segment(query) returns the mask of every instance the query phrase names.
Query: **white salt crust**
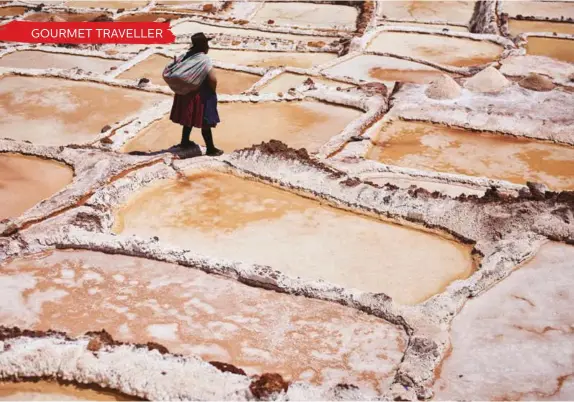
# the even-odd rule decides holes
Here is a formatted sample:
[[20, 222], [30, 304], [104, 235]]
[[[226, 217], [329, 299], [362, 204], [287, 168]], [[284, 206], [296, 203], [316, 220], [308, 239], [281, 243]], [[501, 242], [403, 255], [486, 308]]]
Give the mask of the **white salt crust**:
[[[59, 335], [49, 335], [38, 338], [22, 336], [0, 341], [0, 378], [42, 377], [76, 382], [80, 384], [94, 384], [130, 395], [151, 400], [253, 400], [254, 396], [249, 389], [252, 379], [246, 376], [220, 371], [213, 366], [193, 356], [177, 356], [127, 344], [114, 346], [104, 345], [100, 350], [93, 352], [87, 349], [91, 337], [81, 337], [74, 339], [66, 339]], [[297, 382], [290, 384], [288, 391], [273, 395], [275, 400], [372, 400], [373, 396], [354, 389], [325, 389]]]
[[[347, 178], [364, 177], [377, 172], [389, 172], [408, 179], [467, 185], [481, 190], [493, 186], [513, 196], [525, 187], [497, 180], [401, 168], [362, 159], [367, 141], [358, 142], [338, 153], [354, 135], [368, 139], [376, 133], [382, 117], [421, 120], [572, 144], [571, 125], [572, 95], [564, 92], [533, 93], [512, 85], [496, 97], [473, 94], [463, 89], [461, 97], [453, 100], [429, 101], [420, 107], [427, 85], [406, 85], [394, 95], [389, 113], [389, 96], [370, 95], [360, 90], [340, 91], [318, 84], [312, 87], [303, 84], [288, 94], [256, 94], [257, 90], [282, 71], [358, 84], [360, 80], [330, 74], [325, 70], [361, 54], [387, 54], [364, 50], [375, 36], [384, 31], [429, 33], [445, 36], [489, 41], [503, 46], [501, 73], [520, 77], [538, 69], [547, 72], [557, 84], [569, 85], [561, 63], [524, 56], [524, 36], [518, 46], [498, 33], [495, 1], [483, 1], [468, 23], [472, 33], [450, 31], [446, 33], [423, 27], [376, 27], [377, 11], [363, 35], [249, 23], [240, 26], [222, 18], [251, 19], [261, 6], [256, 3], [236, 4], [220, 16], [191, 15], [176, 21], [175, 26], [190, 21], [268, 33], [325, 37], [334, 37], [322, 48], [311, 47], [304, 41], [247, 37], [240, 35], [216, 35], [212, 48], [268, 51], [331, 52], [344, 56], [311, 69], [283, 68], [256, 68], [217, 62], [217, 67], [259, 74], [263, 78], [243, 95], [221, 96], [220, 102], [296, 101], [309, 98], [358, 108], [366, 112], [325, 144], [316, 157], [344, 174], [336, 179], [326, 171], [295, 161], [288, 161], [256, 151], [234, 153], [218, 158], [196, 158], [179, 161], [175, 155], [133, 156], [112, 153], [170, 110], [170, 101], [159, 103], [139, 114], [125, 119], [100, 135], [96, 141], [76, 147], [44, 147], [0, 139], [0, 152], [12, 152], [58, 160], [74, 167], [75, 180], [62, 191], [14, 219], [0, 223], [0, 261], [58, 247], [97, 250], [161, 260], [225, 276], [247, 284], [339, 303], [371, 313], [405, 328], [410, 341], [392, 386], [377, 398], [430, 398], [435, 371], [450, 347], [449, 324], [469, 297], [476, 297], [510, 274], [514, 268], [533, 256], [548, 237], [574, 242], [574, 225], [560, 218], [560, 204], [531, 207], [526, 203], [515, 205], [478, 204], [447, 197], [437, 199], [414, 195], [406, 189], [377, 188], [360, 182], [350, 187], [343, 183]], [[341, 288], [323, 281], [310, 281], [286, 275], [269, 267], [211, 258], [199, 250], [175, 248], [158, 240], [112, 235], [113, 214], [109, 211], [129, 198], [134, 192], [165, 178], [176, 178], [185, 171], [224, 172], [276, 186], [317, 199], [329, 205], [445, 235], [449, 233], [473, 243], [475, 251], [481, 256], [479, 269], [467, 279], [453, 282], [445, 291], [416, 306], [401, 306], [385, 295]], [[195, 357], [177, 358], [126, 346], [100, 353], [106, 357], [98, 358], [84, 349], [88, 339], [65, 341], [57, 339], [17, 339], [11, 349], [0, 353], [0, 373], [2, 377], [51, 375], [84, 383], [96, 383], [133, 395], [157, 399], [248, 399], [248, 379], [221, 373]], [[121, 46], [116, 54], [105, 53], [112, 46], [70, 48], [15, 44], [0, 45], [0, 57], [18, 50], [37, 50], [126, 61], [115, 70], [94, 74], [74, 70], [0, 68], [0, 75], [43, 76], [98, 83], [150, 92], [171, 94], [165, 86], [143, 85], [114, 77], [153, 54], [174, 55], [189, 46], [189, 34], [179, 35], [175, 46]], [[295, 382], [280, 399], [300, 400], [363, 399], [374, 397], [359, 390], [336, 391]], [[469, 76], [477, 71], [469, 68], [436, 65], [426, 61], [401, 57], [448, 72]], [[177, 382], [140, 374], [165, 366], [178, 372]], [[120, 13], [112, 10], [112, 17], [150, 11], [156, 2], [150, 1], [145, 7]], [[487, 114], [491, 102], [511, 114]], [[61, 4], [50, 4], [43, 11], [65, 11]], [[19, 16], [6, 18], [0, 24], [27, 17], [33, 10]], [[341, 36], [351, 41], [348, 46], [335, 41]], [[29, 5], [18, 0], [1, 6]], [[535, 116], [534, 111], [544, 116], [545, 122]], [[112, 144], [99, 142], [108, 137]], [[541, 114], [538, 106], [547, 105]], [[512, 119], [517, 112], [522, 119]]]
[[0, 355], [0, 374], [1, 378], [44, 376], [86, 384], [94, 383], [131, 395], [152, 400], [187, 400], [191, 399], [212, 400], [224, 400], [247, 399], [250, 394], [248, 387], [250, 382], [247, 377], [228, 373], [223, 373], [207, 363], [195, 357], [180, 357], [160, 354], [159, 352], [127, 345], [106, 347], [95, 353], [86, 349], [90, 338], [82, 338], [69, 341], [55, 335], [43, 338], [32, 338], [22, 337], [1, 342], [3, 351]]

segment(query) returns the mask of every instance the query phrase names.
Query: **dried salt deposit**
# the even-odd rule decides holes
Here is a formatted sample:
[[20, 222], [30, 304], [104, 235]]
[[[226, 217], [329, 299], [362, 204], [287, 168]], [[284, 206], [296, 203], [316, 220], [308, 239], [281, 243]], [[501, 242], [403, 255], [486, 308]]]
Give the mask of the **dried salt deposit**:
[[555, 88], [555, 86], [549, 78], [535, 73], [530, 73], [529, 75], [518, 82], [519, 85], [524, 88], [529, 89], [536, 91], [549, 91]]
[[503, 74], [495, 68], [491, 66], [481, 71], [465, 82], [464, 87], [473, 92], [492, 94], [496, 94], [501, 92], [512, 83], [509, 80], [505, 78]]
[[[299, 400], [574, 399], [570, 287], [574, 237], [574, 197], [574, 152], [573, 9], [568, 2], [459, 1], [309, 2], [76, 1], [0, 1], [1, 25], [11, 21], [145, 21], [168, 20], [178, 40], [170, 45], [59, 46], [0, 43], [0, 373], [0, 399]], [[210, 53], [219, 76], [219, 124], [214, 130], [215, 143], [227, 153], [217, 158], [201, 156], [205, 148], [178, 149], [181, 127], [170, 122], [171, 94], [160, 75], [167, 61], [190, 47], [190, 36], [200, 29], [213, 38]], [[193, 129], [192, 139], [203, 146], [198, 129]]]
[[461, 88], [449, 75], [443, 75], [438, 78], [430, 83], [425, 93], [429, 98], [436, 99], [452, 99], [457, 98], [461, 92]]

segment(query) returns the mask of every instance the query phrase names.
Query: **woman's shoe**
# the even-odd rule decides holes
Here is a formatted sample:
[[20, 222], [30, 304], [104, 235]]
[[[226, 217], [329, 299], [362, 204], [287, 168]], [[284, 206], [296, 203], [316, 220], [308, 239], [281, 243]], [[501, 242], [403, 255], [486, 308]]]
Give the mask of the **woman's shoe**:
[[216, 148], [214, 148], [206, 151], [206, 155], [209, 156], [219, 156], [223, 154], [225, 152], [221, 150]]

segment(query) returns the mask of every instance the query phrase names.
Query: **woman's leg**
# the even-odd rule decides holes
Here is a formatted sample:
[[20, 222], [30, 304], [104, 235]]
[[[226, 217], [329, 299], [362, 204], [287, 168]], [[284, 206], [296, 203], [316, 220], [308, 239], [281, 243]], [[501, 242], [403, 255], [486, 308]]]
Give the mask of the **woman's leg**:
[[185, 146], [187, 146], [191, 144], [191, 142], [189, 138], [191, 133], [192, 128], [191, 127], [183, 126], [182, 131], [182, 136], [180, 145]]
[[208, 155], [215, 156], [223, 154], [223, 151], [220, 150], [215, 147], [213, 142], [212, 131], [210, 127], [203, 127], [202, 130], [202, 135], [207, 149], [206, 154]]

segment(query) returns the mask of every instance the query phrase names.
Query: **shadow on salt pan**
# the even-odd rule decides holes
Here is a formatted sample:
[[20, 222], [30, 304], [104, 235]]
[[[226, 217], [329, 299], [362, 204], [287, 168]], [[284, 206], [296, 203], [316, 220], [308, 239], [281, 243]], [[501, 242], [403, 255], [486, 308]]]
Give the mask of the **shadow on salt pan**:
[[222, 174], [193, 174], [184, 180], [163, 182], [141, 191], [132, 197], [126, 205], [116, 211], [116, 233], [148, 237], [159, 236], [160, 241], [195, 250], [205, 255], [235, 261], [244, 261], [267, 265], [293, 276], [300, 276], [306, 279], [321, 279], [346, 287], [353, 287], [366, 291], [387, 293], [399, 303], [416, 304], [441, 291], [453, 280], [469, 277], [473, 269], [469, 248], [434, 235], [382, 222], [324, 206], [317, 202], [262, 184]]

